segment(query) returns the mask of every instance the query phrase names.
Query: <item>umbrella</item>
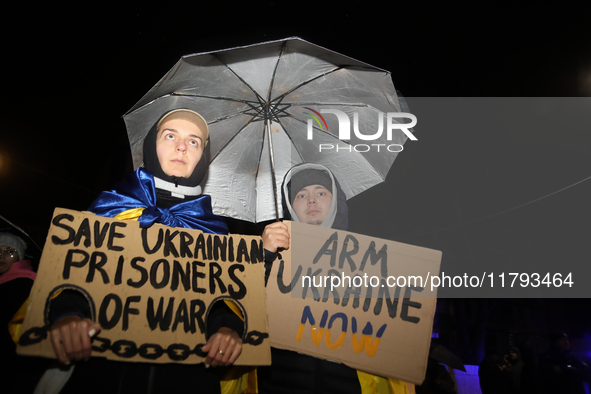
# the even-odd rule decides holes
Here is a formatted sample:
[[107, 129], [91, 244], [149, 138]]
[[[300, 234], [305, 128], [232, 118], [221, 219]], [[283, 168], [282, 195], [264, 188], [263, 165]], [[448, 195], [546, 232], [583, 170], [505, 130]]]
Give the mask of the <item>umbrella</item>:
[[[395, 115], [402, 113], [404, 104], [396, 93], [389, 72], [293, 37], [286, 39], [230, 49], [184, 56], [145, 96], [124, 115], [135, 169], [142, 164], [142, 142], [151, 125], [169, 109], [186, 108], [197, 111], [207, 120], [210, 130], [210, 166], [203, 192], [212, 195], [214, 213], [256, 223], [277, 218], [283, 214], [277, 210], [277, 201], [281, 201], [280, 185], [285, 174], [293, 165], [304, 162], [323, 164], [334, 172], [348, 199], [383, 181], [409, 133], [398, 130], [387, 132], [388, 125], [409, 122]], [[345, 127], [349, 127], [349, 136], [345, 136]]]
[[466, 372], [464, 364], [459, 357], [458, 357], [445, 347], [440, 344], [432, 343], [430, 348], [429, 357], [430, 358], [438, 362], [446, 365], [452, 368]]

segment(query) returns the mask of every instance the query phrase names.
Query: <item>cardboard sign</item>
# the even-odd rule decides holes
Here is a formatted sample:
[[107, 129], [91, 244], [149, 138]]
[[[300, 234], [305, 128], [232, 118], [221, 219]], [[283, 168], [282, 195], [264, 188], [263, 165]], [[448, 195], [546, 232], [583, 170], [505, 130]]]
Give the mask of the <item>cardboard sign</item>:
[[425, 283], [425, 278], [438, 275], [442, 252], [352, 233], [294, 222], [286, 222], [291, 230], [291, 248], [281, 253], [281, 258], [275, 261], [267, 285], [267, 306], [269, 310], [269, 332], [272, 346], [340, 362], [360, 370], [382, 376], [419, 384], [424, 381], [436, 303], [436, 287], [433, 291]]
[[55, 357], [48, 334], [49, 327], [48, 314], [53, 296], [61, 290], [78, 290], [87, 298], [93, 319], [101, 324], [102, 329], [93, 339], [93, 355], [115, 360], [161, 363], [173, 362], [195, 364], [203, 362], [206, 355], [200, 349], [207, 343], [205, 334], [208, 314], [212, 305], [217, 301], [231, 300], [238, 306], [244, 318], [243, 350], [235, 365], [270, 365], [270, 354], [264, 292], [264, 256], [261, 238], [235, 235], [218, 235], [182, 228], [172, 228], [157, 224], [141, 230], [137, 221], [121, 221], [88, 213], [56, 208], [40, 263], [38, 275], [31, 292], [30, 301], [18, 346], [18, 354]]

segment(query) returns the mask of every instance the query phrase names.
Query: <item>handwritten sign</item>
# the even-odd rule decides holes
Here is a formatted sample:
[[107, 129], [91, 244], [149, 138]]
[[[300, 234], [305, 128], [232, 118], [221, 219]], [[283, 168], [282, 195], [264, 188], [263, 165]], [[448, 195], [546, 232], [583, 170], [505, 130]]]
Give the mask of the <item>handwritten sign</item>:
[[174, 362], [192, 364], [203, 363], [205, 356], [200, 349], [206, 344], [206, 325], [209, 312], [215, 302], [232, 302], [244, 319], [243, 351], [236, 365], [270, 365], [270, 354], [264, 292], [264, 252], [261, 237], [207, 234], [200, 231], [181, 228], [172, 228], [157, 224], [141, 229], [138, 222], [100, 217], [88, 212], [80, 212], [56, 208], [40, 263], [38, 274], [31, 293], [30, 302], [18, 347], [18, 354], [54, 357], [48, 333], [49, 325], [48, 317], [52, 301], [62, 291], [78, 291], [87, 299], [91, 317], [101, 325], [102, 329], [93, 339], [93, 355], [115, 360], [163, 363]]
[[424, 278], [438, 275], [442, 254], [438, 251], [352, 233], [294, 222], [287, 222], [291, 232], [291, 248], [281, 253], [281, 258], [274, 262], [267, 286], [267, 304], [269, 311], [269, 331], [272, 346], [344, 363], [356, 369], [382, 376], [419, 384], [424, 380], [436, 303], [436, 290], [426, 286]]

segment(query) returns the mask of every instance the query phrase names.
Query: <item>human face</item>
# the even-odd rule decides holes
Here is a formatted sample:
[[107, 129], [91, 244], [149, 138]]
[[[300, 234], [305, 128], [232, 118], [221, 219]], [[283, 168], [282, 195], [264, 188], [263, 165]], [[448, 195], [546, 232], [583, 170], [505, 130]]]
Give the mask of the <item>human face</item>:
[[315, 225], [320, 225], [326, 217], [331, 207], [333, 196], [331, 192], [325, 187], [321, 185], [309, 185], [298, 192], [292, 204], [292, 206], [300, 222]]
[[509, 353], [511, 359], [516, 360], [518, 357], [517, 353], [513, 350], [510, 350]]
[[6, 246], [0, 246], [0, 275], [1, 275], [8, 271], [12, 264], [20, 260], [18, 252], [14, 249]]
[[188, 178], [192, 174], [203, 153], [205, 142], [203, 137], [203, 133], [198, 126], [191, 122], [183, 119], [173, 119], [162, 124], [157, 134], [156, 150], [160, 165], [165, 175]]

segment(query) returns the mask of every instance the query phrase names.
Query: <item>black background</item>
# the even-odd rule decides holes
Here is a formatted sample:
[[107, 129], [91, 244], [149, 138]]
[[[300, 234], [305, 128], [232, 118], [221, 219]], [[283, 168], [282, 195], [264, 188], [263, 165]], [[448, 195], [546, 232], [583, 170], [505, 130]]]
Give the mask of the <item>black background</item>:
[[[296, 36], [391, 72], [395, 87], [408, 97], [591, 97], [591, 29], [581, 3], [544, 5], [502, 1], [474, 3], [374, 2], [351, 1], [319, 5], [279, 2], [251, 2], [236, 7], [232, 2], [215, 2], [205, 7], [196, 2], [142, 2], [113, 5], [104, 2], [77, 7], [18, 3], [4, 13], [2, 28], [3, 46], [2, 129], [0, 143], [0, 214], [28, 232], [42, 246], [55, 207], [85, 210], [101, 190], [108, 189], [132, 168], [123, 116], [183, 55]], [[590, 257], [584, 245], [589, 238], [591, 182], [584, 182], [542, 200], [536, 200], [590, 176], [589, 133], [564, 136], [558, 125], [555, 135], [532, 141], [518, 136], [497, 146], [477, 130], [468, 138], [455, 136], [454, 152], [441, 145], [447, 139], [421, 128], [420, 116], [415, 144], [407, 144], [388, 175], [387, 181], [350, 200], [350, 230], [442, 250], [445, 264], [479, 265], [484, 260], [513, 261], [534, 265], [538, 259], [552, 257], [559, 267], [562, 258], [588, 265]], [[577, 317], [562, 325], [546, 317], [541, 332], [562, 326], [581, 337], [587, 332], [587, 320], [579, 315], [582, 301], [560, 302], [565, 307], [574, 303]]]

